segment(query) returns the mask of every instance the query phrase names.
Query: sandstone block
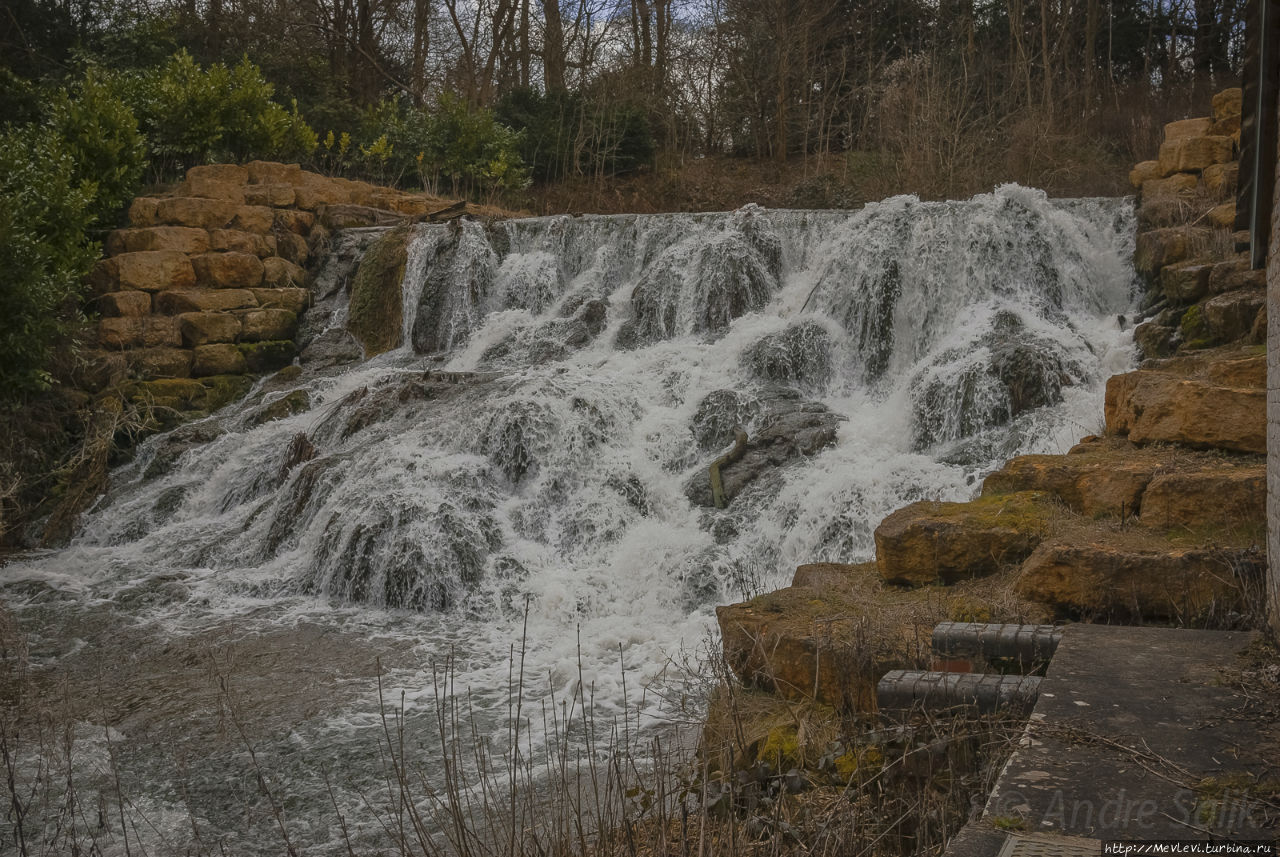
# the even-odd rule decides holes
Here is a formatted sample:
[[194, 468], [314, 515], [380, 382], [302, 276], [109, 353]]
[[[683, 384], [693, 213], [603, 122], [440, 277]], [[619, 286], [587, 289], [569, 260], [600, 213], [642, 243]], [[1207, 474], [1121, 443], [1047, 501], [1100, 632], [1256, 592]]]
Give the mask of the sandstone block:
[[224, 228], [231, 222], [240, 206], [233, 201], [192, 197], [173, 197], [159, 200], [157, 206], [157, 220], [159, 224], [190, 227], [208, 230]]
[[151, 314], [152, 297], [148, 292], [132, 290], [118, 292], [113, 292], [102, 295], [93, 302], [94, 309], [102, 315], [108, 317], [138, 317]]
[[145, 316], [141, 317], [118, 317], [101, 319], [98, 324], [98, 343], [101, 348], [111, 349], [149, 348], [181, 345], [181, 338], [174, 320], [164, 316]]
[[398, 214], [413, 217], [424, 215], [442, 206], [440, 202], [423, 194], [400, 194], [390, 201], [388, 208]]
[[350, 204], [331, 204], [323, 207], [320, 213], [320, 221], [327, 228], [332, 230], [390, 225], [398, 224], [403, 218], [393, 213], [369, 206]]
[[158, 222], [158, 209], [159, 199], [147, 197], [136, 197], [130, 205], [128, 216], [129, 223], [135, 227], [155, 226]]
[[1231, 528], [1253, 528], [1260, 533], [1265, 527], [1266, 487], [1266, 462], [1260, 460], [1254, 463], [1234, 466], [1225, 463], [1219, 467], [1163, 473], [1155, 477], [1148, 486], [1143, 498], [1141, 517], [1143, 523], [1154, 527], [1198, 529], [1206, 527]]
[[1226, 387], [1263, 390], [1267, 388], [1267, 367], [1265, 353], [1256, 355], [1213, 360], [1205, 369], [1205, 377], [1212, 383]]
[[1243, 93], [1241, 87], [1227, 88], [1213, 96], [1211, 104], [1212, 117], [1215, 121], [1233, 117], [1239, 117], [1242, 112]]
[[190, 347], [222, 342], [234, 342], [240, 332], [240, 321], [233, 314], [214, 312], [189, 312], [177, 316], [183, 343]]
[[1184, 304], [1194, 303], [1208, 294], [1210, 274], [1214, 265], [1203, 263], [1191, 262], [1170, 265], [1163, 267], [1160, 272], [1161, 287], [1166, 298], [1177, 303]]
[[264, 270], [263, 285], [274, 288], [282, 288], [305, 287], [308, 282], [308, 277], [305, 271], [297, 265], [282, 258], [273, 257], [263, 260]]
[[1135, 268], [1141, 273], [1148, 275], [1156, 275], [1164, 266], [1186, 260], [1200, 247], [1209, 245], [1212, 237], [1212, 231], [1206, 228], [1196, 227], [1168, 227], [1142, 232], [1137, 236], [1134, 259]]
[[883, 578], [891, 582], [921, 585], [942, 581], [948, 583], [995, 573], [1002, 565], [1022, 561], [1043, 538], [1049, 516], [1040, 492], [1023, 492], [1014, 494], [986, 496], [969, 503], [917, 502], [898, 510], [887, 517], [874, 531], [878, 567]]
[[155, 226], [149, 227], [115, 230], [108, 235], [105, 246], [107, 254], [113, 256], [131, 252], [166, 250], [189, 254], [205, 252], [210, 248], [210, 236], [204, 229], [173, 226]]
[[1215, 195], [1231, 195], [1235, 193], [1238, 177], [1239, 165], [1237, 161], [1226, 163], [1209, 165], [1202, 171], [1202, 178], [1206, 190]]
[[1096, 450], [1069, 456], [1045, 455], [1029, 455], [1012, 459], [1000, 470], [989, 475], [983, 483], [983, 496], [1020, 491], [1039, 491], [1054, 495], [1075, 512], [1093, 518], [1133, 513], [1140, 505], [1146, 487], [1160, 467], [1159, 461], [1100, 445]]
[[243, 374], [246, 370], [245, 358], [236, 346], [228, 343], [200, 345], [193, 350], [194, 360], [191, 374], [196, 377], [229, 374]]
[[1167, 123], [1164, 128], [1164, 141], [1167, 142], [1192, 137], [1200, 137], [1206, 135], [1212, 123], [1212, 119], [1208, 117], [1198, 117]]
[[243, 183], [232, 181], [224, 181], [207, 175], [197, 177], [190, 177], [179, 186], [179, 191], [183, 196], [233, 201], [238, 204], [243, 204], [246, 200], [246, 189]]
[[1199, 180], [1195, 175], [1187, 173], [1176, 173], [1166, 178], [1155, 178], [1145, 181], [1141, 187], [1144, 200], [1162, 196], [1176, 196], [1193, 192], [1198, 188]]
[[292, 184], [280, 183], [274, 184], [260, 184], [247, 186], [244, 190], [244, 201], [251, 205], [282, 207], [293, 205], [295, 200], [295, 192]]
[[1207, 212], [1206, 218], [1212, 226], [1222, 229], [1230, 229], [1234, 224], [1236, 217], [1236, 207], [1234, 203], [1229, 202], [1214, 207]]
[[276, 371], [291, 364], [296, 354], [296, 346], [291, 340], [267, 341], [247, 343], [240, 343], [237, 347], [245, 360], [247, 372], [264, 373]]
[[218, 181], [222, 182], [244, 184], [249, 181], [249, 170], [243, 166], [232, 164], [214, 164], [196, 166], [189, 169], [186, 174], [186, 180], [198, 179]]
[[1217, 120], [1211, 125], [1208, 133], [1212, 136], [1222, 136], [1231, 138], [1238, 146], [1242, 124], [1242, 119], [1240, 115], [1236, 115]]
[[300, 181], [303, 174], [299, 164], [286, 164], [256, 160], [246, 165], [249, 182], [256, 185], [267, 184], [295, 184]]
[[301, 172], [297, 180], [292, 182], [295, 186], [295, 204], [299, 209], [314, 211], [325, 205], [341, 204], [349, 202], [350, 196], [349, 192], [338, 186], [335, 181], [313, 173]]
[[1229, 343], [1248, 338], [1258, 313], [1266, 303], [1266, 291], [1259, 289], [1237, 289], [1213, 297], [1202, 305], [1203, 318], [1207, 327], [1215, 341]]
[[119, 289], [134, 289], [150, 291], [189, 287], [195, 284], [195, 275], [190, 259], [183, 253], [170, 250], [156, 250], [127, 253], [112, 257], [97, 266], [94, 277], [98, 276], [98, 271], [104, 271], [109, 274], [109, 280], [118, 285]]
[[876, 682], [880, 674], [891, 668], [857, 632], [860, 621], [865, 621], [864, 614], [854, 606], [841, 602], [836, 606], [815, 600], [809, 588], [795, 588], [778, 591], [746, 603], [717, 607], [717, 615], [726, 663], [744, 683], [767, 690], [789, 699], [816, 700], [844, 711], [874, 711]]
[[1252, 268], [1247, 257], [1239, 257], [1217, 263], [1210, 274], [1209, 289], [1211, 293], [1219, 294], [1242, 289], [1257, 289], [1266, 287], [1265, 270]]
[[305, 265], [309, 257], [309, 248], [307, 240], [294, 232], [277, 229], [274, 233], [277, 243], [277, 252], [280, 257], [300, 266]]
[[290, 210], [275, 211], [274, 222], [278, 230], [282, 229], [296, 234], [305, 237], [310, 233], [316, 222], [316, 215], [308, 211]]
[[1168, 176], [1178, 172], [1199, 172], [1210, 165], [1224, 163], [1234, 160], [1234, 141], [1228, 136], [1206, 136], [1179, 137], [1161, 145], [1158, 158], [1161, 175]]
[[282, 308], [300, 315], [309, 306], [311, 296], [309, 290], [302, 288], [259, 288], [251, 291], [258, 305], [263, 308]]
[[248, 253], [264, 258], [274, 255], [276, 250], [276, 240], [273, 236], [235, 230], [226, 229], [209, 232], [209, 250]]
[[135, 349], [125, 354], [131, 372], [137, 377], [144, 379], [171, 377], [188, 377], [191, 373], [194, 358], [191, 350], [169, 347]]
[[1105, 614], [1152, 619], [1178, 619], [1190, 622], [1212, 611], [1224, 612], [1242, 607], [1245, 582], [1260, 576], [1264, 560], [1256, 550], [1240, 549], [1201, 550], [1195, 549], [1140, 550], [1104, 544], [1044, 543], [1024, 564], [1015, 590], [1021, 597], [1048, 604], [1068, 614]]
[[1178, 376], [1142, 369], [1110, 378], [1107, 384], [1105, 414], [1108, 433], [1126, 437], [1134, 443], [1171, 442], [1199, 448], [1216, 448], [1244, 452], [1262, 452], [1266, 449], [1265, 390], [1223, 387], [1204, 381], [1182, 379]]
[[193, 289], [162, 292], [155, 295], [155, 307], [157, 312], [167, 315], [180, 315], [184, 313], [203, 312], [223, 312], [236, 309], [257, 307], [259, 305], [255, 291], [238, 289]]
[[1155, 160], [1150, 160], [1138, 163], [1129, 174], [1129, 179], [1132, 186], [1135, 190], [1141, 189], [1146, 182], [1155, 179], [1159, 179], [1161, 176], [1159, 169], [1159, 162]]
[[254, 254], [235, 252], [212, 252], [191, 257], [196, 283], [203, 287], [212, 288], [229, 288], [246, 289], [255, 287], [261, 284], [264, 270], [263, 262]]
[[243, 311], [239, 313], [242, 330], [241, 339], [248, 342], [270, 340], [291, 340], [297, 330], [297, 315], [289, 310], [280, 308], [268, 308]]
[[1153, 321], [1148, 321], [1136, 326], [1134, 330], [1134, 339], [1139, 348], [1143, 358], [1153, 358], [1164, 357], [1172, 354], [1177, 342], [1176, 329]]
[[245, 205], [238, 208], [229, 224], [231, 228], [236, 230], [264, 235], [270, 234], [274, 220], [274, 212], [270, 207], [259, 205]]

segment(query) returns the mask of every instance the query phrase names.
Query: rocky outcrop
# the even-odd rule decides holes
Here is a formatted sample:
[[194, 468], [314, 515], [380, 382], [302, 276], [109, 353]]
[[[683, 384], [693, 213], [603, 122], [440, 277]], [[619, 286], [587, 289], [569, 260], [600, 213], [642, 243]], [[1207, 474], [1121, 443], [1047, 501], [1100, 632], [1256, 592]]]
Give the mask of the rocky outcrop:
[[[731, 461], [724, 461], [718, 470], [725, 505], [758, 480], [776, 475], [782, 467], [800, 458], [816, 454], [834, 442], [841, 418], [821, 403], [803, 401], [797, 391], [785, 389], [776, 389], [751, 400], [751, 405], [743, 403], [743, 413], [760, 414], [754, 418], [760, 429], [747, 432], [747, 441]], [[685, 492], [691, 503], [709, 508], [717, 505], [710, 474], [703, 469], [687, 483]], [[716, 431], [704, 429], [704, 434], [718, 445], [733, 441], [733, 425], [727, 425]], [[720, 397], [720, 392], [729, 393], [737, 403], [737, 393], [718, 391], [707, 398]]]
[[410, 235], [408, 228], [398, 228], [389, 232], [377, 241], [362, 257], [352, 282], [347, 327], [360, 343], [367, 358], [399, 347], [402, 343], [403, 331], [402, 282], [407, 261], [407, 246]]
[[1110, 378], [1107, 385], [1105, 415], [1108, 434], [1126, 437], [1134, 443], [1173, 442], [1196, 448], [1211, 448], [1254, 453], [1265, 452], [1265, 389], [1257, 383], [1263, 366], [1260, 356], [1246, 355], [1237, 350], [1199, 361], [1175, 358], [1169, 361], [1150, 361], [1138, 370]]
[[1215, 614], [1221, 617], [1244, 608], [1248, 592], [1258, 584], [1265, 566], [1265, 558], [1256, 548], [1225, 548], [1207, 549], [1166, 545], [1132, 545], [1103, 542], [1082, 542], [1078, 540], [1046, 542], [1024, 563], [1016, 588], [1020, 596], [1050, 605], [1067, 615], [1122, 620], [1137, 618], [1199, 622]]
[[1031, 553], [1046, 534], [1050, 511], [1043, 493], [1031, 491], [1007, 495], [988, 496], [969, 503], [917, 502], [894, 512], [877, 527], [874, 534], [878, 569], [882, 577], [889, 582], [919, 585], [954, 581], [993, 574], [1005, 565], [1018, 563]]

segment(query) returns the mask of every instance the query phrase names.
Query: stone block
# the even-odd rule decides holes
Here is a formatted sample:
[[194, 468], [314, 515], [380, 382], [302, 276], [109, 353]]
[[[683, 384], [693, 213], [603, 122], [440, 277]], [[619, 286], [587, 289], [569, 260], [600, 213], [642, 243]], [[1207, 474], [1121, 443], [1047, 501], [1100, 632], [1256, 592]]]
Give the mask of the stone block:
[[1176, 196], [1190, 194], [1198, 188], [1199, 180], [1195, 175], [1187, 173], [1177, 173], [1166, 178], [1155, 178], [1145, 181], [1142, 185], [1142, 192], [1144, 200], [1162, 196]]
[[280, 257], [297, 265], [302, 266], [306, 264], [310, 254], [308, 242], [305, 238], [291, 231], [277, 229], [274, 234], [277, 241], [277, 252]]
[[182, 378], [189, 377], [192, 370], [194, 355], [190, 350], [170, 347], [161, 347], [132, 350], [125, 354], [131, 373], [137, 377], [144, 379], [164, 378], [169, 377]]
[[251, 291], [259, 307], [266, 308], [282, 308], [298, 314], [302, 313], [310, 304], [311, 296], [309, 290], [302, 288], [259, 288]]
[[191, 374], [196, 377], [204, 377], [213, 375], [242, 374], [247, 370], [244, 356], [235, 345], [226, 343], [199, 345], [191, 351], [194, 356]]
[[136, 290], [128, 290], [119, 292], [112, 292], [100, 296], [93, 301], [93, 308], [101, 315], [107, 317], [139, 317], [149, 315], [152, 310], [152, 299], [150, 293]]
[[275, 255], [276, 249], [276, 240], [274, 236], [229, 229], [223, 230], [214, 230], [209, 233], [209, 249], [216, 251], [247, 253], [263, 258]]
[[1161, 290], [1167, 299], [1179, 304], [1188, 304], [1196, 302], [1208, 294], [1210, 274], [1214, 265], [1198, 262], [1172, 264], [1164, 267], [1160, 271]]
[[172, 197], [159, 200], [157, 206], [157, 223], [161, 225], [175, 225], [210, 230], [224, 228], [230, 223], [241, 206], [234, 201], [191, 197]]
[[183, 343], [190, 347], [202, 346], [211, 343], [234, 342], [239, 335], [241, 327], [239, 319], [230, 313], [210, 312], [189, 312], [177, 316]]
[[1209, 289], [1214, 295], [1242, 289], [1260, 289], [1266, 286], [1265, 273], [1264, 269], [1253, 269], [1246, 255], [1226, 260], [1215, 264], [1210, 274]]
[[231, 310], [257, 307], [259, 303], [254, 290], [230, 289], [193, 289], [162, 292], [155, 295], [155, 308], [158, 313], [169, 315], [197, 312], [223, 312]]
[[249, 181], [250, 175], [249, 170], [243, 166], [232, 164], [214, 164], [197, 166], [187, 169], [186, 180], [208, 180], [229, 183], [245, 184]]
[[244, 357], [247, 371], [257, 373], [273, 372], [291, 364], [296, 354], [296, 345], [290, 340], [240, 343], [237, 347]]
[[1123, 436], [1138, 444], [1161, 442], [1178, 443], [1197, 448], [1212, 448], [1255, 453], [1266, 451], [1265, 390], [1224, 387], [1205, 381], [1184, 379], [1173, 375], [1144, 369], [1110, 377], [1106, 390], [1105, 417], [1108, 433]]
[[146, 197], [136, 197], [130, 205], [128, 213], [128, 220], [131, 226], [138, 227], [144, 227], [158, 225], [158, 207], [160, 200], [156, 198]]
[[1234, 142], [1229, 136], [1192, 136], [1172, 140], [1162, 144], [1159, 153], [1160, 172], [1164, 177], [1179, 172], [1199, 172], [1208, 166], [1232, 161], [1234, 157]]
[[246, 165], [249, 183], [257, 185], [270, 184], [288, 184], [293, 185], [302, 180], [303, 172], [298, 164], [285, 164], [274, 162], [255, 160]]
[[75, 379], [76, 386], [92, 394], [121, 383], [127, 376], [129, 368], [127, 355], [115, 351], [89, 350], [83, 353], [81, 364], [77, 369]]
[[297, 327], [297, 314], [281, 307], [240, 311], [238, 315], [241, 323], [241, 339], [249, 342], [271, 340], [288, 340], [294, 337]]
[[335, 181], [313, 173], [302, 172], [296, 181], [292, 182], [295, 186], [295, 204], [299, 209], [314, 211], [323, 206], [349, 202], [350, 195], [348, 191], [338, 186]]
[[1227, 88], [1213, 96], [1211, 104], [1212, 118], [1217, 121], [1233, 117], [1239, 117], [1242, 113], [1242, 104], [1243, 98], [1242, 87]]
[[1230, 343], [1245, 339], [1250, 335], [1258, 312], [1264, 307], [1266, 300], [1265, 290], [1260, 289], [1237, 289], [1213, 297], [1201, 305], [1204, 321], [1215, 341], [1222, 343]]
[[1225, 462], [1219, 467], [1163, 473], [1152, 479], [1143, 496], [1141, 519], [1144, 524], [1156, 527], [1200, 530], [1209, 527], [1228, 529], [1252, 528], [1258, 532], [1265, 530], [1266, 484], [1266, 468], [1264, 460], [1253, 463], [1233, 466]]
[[305, 287], [309, 279], [304, 269], [297, 265], [282, 258], [274, 257], [263, 260], [264, 272], [262, 285], [273, 288], [282, 288]]
[[261, 205], [245, 205], [238, 208], [229, 224], [232, 229], [264, 235], [270, 234], [274, 220], [274, 211], [269, 207]]
[[316, 222], [316, 215], [308, 211], [290, 210], [275, 211], [274, 220], [277, 230], [283, 229], [304, 237], [309, 235]]
[[1131, 514], [1139, 507], [1145, 488], [1162, 465], [1160, 461], [1138, 455], [1130, 446], [1128, 451], [1099, 443], [1094, 448], [1076, 455], [1027, 455], [1012, 459], [1001, 470], [989, 475], [983, 483], [983, 496], [1020, 491], [1038, 491], [1052, 494], [1073, 511], [1091, 518]]
[[246, 200], [246, 189], [244, 183], [220, 180], [213, 177], [201, 176], [186, 179], [179, 187], [179, 191], [183, 196], [204, 198], [230, 201], [242, 205]]
[[874, 533], [877, 563], [882, 577], [888, 582], [924, 585], [941, 581], [945, 583], [993, 574], [1006, 564], [1023, 561], [1045, 535], [1049, 508], [1042, 502], [1046, 495], [1039, 492], [1021, 492], [1015, 494], [986, 496], [969, 503], [916, 502], [896, 511], [883, 520]]
[[1239, 166], [1237, 160], [1228, 163], [1208, 165], [1202, 172], [1202, 178], [1206, 190], [1211, 194], [1223, 196], [1229, 196], [1235, 193], [1237, 185]]
[[230, 252], [218, 253], [212, 252], [191, 257], [191, 261], [195, 274], [195, 282], [205, 288], [225, 288], [248, 289], [261, 285], [264, 269], [263, 262], [255, 255], [250, 253]]
[[1166, 142], [1193, 137], [1200, 137], [1206, 135], [1212, 123], [1212, 119], [1208, 117], [1196, 117], [1167, 123], [1164, 128], [1164, 141]]
[[190, 260], [186, 254], [170, 250], [157, 250], [126, 253], [106, 259], [96, 267], [93, 276], [95, 285], [103, 274], [119, 288], [112, 290], [133, 289], [152, 291], [192, 287], [195, 283], [195, 274]]
[[293, 205], [295, 200], [295, 190], [291, 184], [279, 183], [275, 184], [266, 184], [250, 185], [244, 189], [244, 200], [247, 204], [274, 207], [285, 207]]
[[1212, 226], [1222, 229], [1229, 229], [1234, 225], [1236, 217], [1236, 205], [1232, 202], [1228, 202], [1214, 207], [1205, 214], [1207, 220]]
[[1201, 227], [1169, 227], [1142, 232], [1137, 236], [1134, 258], [1135, 269], [1140, 273], [1153, 277], [1165, 266], [1186, 260], [1201, 248], [1209, 245], [1212, 240], [1212, 230]]
[[144, 316], [142, 317], [124, 317], [104, 318], [99, 321], [97, 331], [97, 339], [100, 347], [115, 350], [123, 349], [180, 346], [182, 342], [174, 319], [162, 316]]
[[108, 234], [105, 244], [106, 253], [111, 256], [132, 252], [166, 250], [189, 254], [207, 252], [210, 248], [210, 234], [203, 229], [177, 226], [154, 226], [116, 230]]
[[402, 222], [403, 218], [395, 213], [364, 205], [346, 204], [325, 205], [320, 212], [320, 222], [330, 230], [392, 225]]

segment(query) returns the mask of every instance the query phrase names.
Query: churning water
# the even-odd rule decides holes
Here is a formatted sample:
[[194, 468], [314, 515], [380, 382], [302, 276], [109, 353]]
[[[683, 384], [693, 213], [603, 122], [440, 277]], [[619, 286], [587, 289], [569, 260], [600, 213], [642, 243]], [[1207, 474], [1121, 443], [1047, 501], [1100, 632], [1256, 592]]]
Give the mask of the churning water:
[[[66, 549], [17, 561], [1, 571], [5, 594], [30, 635], [35, 669], [80, 663], [81, 687], [96, 686], [114, 714], [110, 733], [87, 706], [79, 722], [86, 758], [101, 760], [109, 736], [144, 840], [189, 844], [194, 829], [256, 851], [234, 832], [257, 799], [240, 740], [225, 740], [226, 694], [207, 691], [221, 676], [241, 688], [260, 762], [281, 780], [298, 841], [340, 852], [319, 763], [336, 768], [338, 800], [354, 807], [376, 780], [377, 696], [369, 664], [381, 653], [393, 702], [412, 712], [432, 699], [432, 662], [452, 654], [453, 691], [467, 697], [481, 730], [505, 728], [512, 650], [525, 635], [530, 694], [570, 694], [584, 681], [605, 713], [621, 709], [624, 677], [632, 694], [679, 652], [699, 646], [713, 624], [713, 606], [786, 584], [799, 562], [869, 560], [874, 526], [893, 509], [920, 498], [965, 499], [982, 474], [1018, 452], [1058, 452], [1099, 427], [1104, 379], [1133, 359], [1123, 317], [1133, 298], [1131, 205], [1119, 200], [1048, 201], [1040, 192], [1009, 185], [965, 202], [927, 203], [901, 196], [854, 212], [767, 211], [751, 206], [728, 214], [560, 217], [416, 227], [403, 289], [404, 346], [391, 353], [286, 387], [269, 386], [206, 422], [148, 441]], [[734, 442], [735, 424], [757, 442], [737, 469], [727, 509], [712, 504], [706, 468]], [[259, 642], [201, 679], [192, 654], [251, 638]], [[291, 394], [292, 415], [263, 423], [263, 408]], [[311, 313], [342, 326], [342, 294]], [[254, 719], [254, 699], [284, 700]]]

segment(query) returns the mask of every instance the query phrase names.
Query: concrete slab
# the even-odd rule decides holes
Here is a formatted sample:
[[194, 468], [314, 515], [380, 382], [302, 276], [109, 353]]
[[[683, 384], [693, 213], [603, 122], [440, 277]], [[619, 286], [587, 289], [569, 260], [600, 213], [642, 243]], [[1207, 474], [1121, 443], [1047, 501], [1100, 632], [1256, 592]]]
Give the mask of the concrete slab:
[[1240, 655], [1257, 637], [1253, 633], [1084, 625], [1069, 626], [1050, 664], [1024, 737], [1002, 772], [979, 820], [953, 839], [946, 853], [952, 857], [994, 857], [1011, 847], [1021, 854], [1018, 840], [1035, 833], [1098, 840], [1274, 840], [1280, 831], [1280, 810], [1274, 788], [1280, 762], [1276, 752], [1276, 723], [1261, 723], [1251, 711], [1244, 689], [1231, 686], [1224, 671], [1241, 665]]

